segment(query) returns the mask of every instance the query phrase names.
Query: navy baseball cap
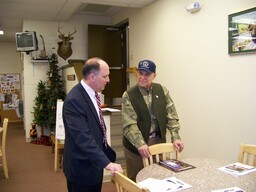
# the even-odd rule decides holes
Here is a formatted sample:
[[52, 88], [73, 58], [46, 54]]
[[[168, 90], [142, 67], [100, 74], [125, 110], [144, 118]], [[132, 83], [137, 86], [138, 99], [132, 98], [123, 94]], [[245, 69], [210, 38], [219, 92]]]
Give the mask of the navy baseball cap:
[[138, 66], [138, 70], [143, 70], [149, 73], [155, 73], [156, 69], [156, 66], [154, 62], [149, 60], [143, 60], [139, 62]]

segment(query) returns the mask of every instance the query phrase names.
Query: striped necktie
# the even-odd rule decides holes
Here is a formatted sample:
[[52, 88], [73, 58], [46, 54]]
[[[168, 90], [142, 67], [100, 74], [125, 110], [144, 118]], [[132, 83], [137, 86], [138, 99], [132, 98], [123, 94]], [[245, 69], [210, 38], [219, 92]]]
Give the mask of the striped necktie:
[[95, 95], [99, 110], [99, 113], [100, 121], [104, 136], [103, 141], [103, 142], [107, 148], [107, 140], [106, 133], [106, 129], [102, 113], [101, 107], [101, 103], [99, 95], [96, 91], [95, 94]]

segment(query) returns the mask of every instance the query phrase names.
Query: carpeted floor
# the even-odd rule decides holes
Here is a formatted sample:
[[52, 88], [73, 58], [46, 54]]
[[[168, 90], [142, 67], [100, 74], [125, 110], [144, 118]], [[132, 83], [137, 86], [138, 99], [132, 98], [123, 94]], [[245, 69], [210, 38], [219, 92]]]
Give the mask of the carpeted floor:
[[[0, 167], [0, 191], [13, 192], [63, 192], [67, 191], [66, 186], [66, 181], [62, 169], [58, 169], [58, 170], [55, 174], [54, 169], [54, 154], [53, 154], [50, 146], [32, 144], [25, 141], [25, 133], [22, 124], [18, 123], [9, 123], [7, 135], [7, 157], [9, 172], [9, 179], [5, 179], [3, 172], [2, 167]], [[115, 185], [111, 182], [103, 183], [103, 187], [102, 192], [116, 192]]]

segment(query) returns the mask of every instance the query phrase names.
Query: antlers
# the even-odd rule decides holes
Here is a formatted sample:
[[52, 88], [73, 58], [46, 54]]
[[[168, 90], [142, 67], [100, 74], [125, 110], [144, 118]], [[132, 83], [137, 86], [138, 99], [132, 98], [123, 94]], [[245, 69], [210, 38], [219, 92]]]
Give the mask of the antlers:
[[[62, 39], [66, 36], [65, 35], [65, 34], [60, 31], [63, 27], [62, 25], [61, 28], [59, 24], [58, 27], [58, 32], [60, 33], [59, 38]], [[65, 37], [67, 38], [69, 38], [77, 32], [76, 27], [75, 28], [74, 32], [70, 33], [69, 31], [68, 36]]]
[[73, 43], [69, 42], [75, 38], [71, 36], [76, 33], [76, 27], [74, 31], [75, 32], [70, 33], [70, 31], [66, 37], [62, 31], [61, 33], [62, 26], [61, 28], [59, 24], [58, 28], [58, 32], [61, 34], [57, 37], [63, 41], [59, 42], [58, 43], [58, 48], [57, 52], [59, 56], [63, 58], [65, 61], [68, 58], [72, 55], [72, 51], [71, 44]]
[[58, 27], [58, 32], [62, 35], [60, 36], [65, 36], [64, 33], [63, 34], [60, 30], [62, 27], [61, 28], [59, 24]]

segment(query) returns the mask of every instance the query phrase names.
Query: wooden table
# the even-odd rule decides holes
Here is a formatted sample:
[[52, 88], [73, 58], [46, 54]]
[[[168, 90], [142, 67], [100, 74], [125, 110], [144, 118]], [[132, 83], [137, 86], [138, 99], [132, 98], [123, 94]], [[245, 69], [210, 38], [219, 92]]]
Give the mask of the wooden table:
[[[62, 159], [64, 147], [64, 141], [57, 139], [56, 140], [55, 134], [51, 134], [50, 136], [52, 143], [52, 153], [54, 153], [54, 170], [56, 173], [57, 169], [57, 163], [61, 169], [62, 167]], [[56, 144], [57, 142], [57, 146]]]
[[194, 159], [188, 159], [180, 160], [186, 163], [190, 164], [196, 167], [196, 168], [176, 173], [172, 171], [157, 164], [150, 165], [142, 169], [137, 175], [136, 180], [138, 182], [142, 181], [148, 178], [161, 179], [171, 177], [175, 177], [187, 183], [193, 187], [183, 191], [204, 192], [209, 192], [213, 190], [223, 189], [228, 188], [234, 187], [238, 187], [248, 192], [256, 192], [256, 172], [245, 175], [239, 177], [230, 175], [221, 171], [217, 170], [218, 168], [235, 162], [214, 159], [200, 158], [196, 158]]

